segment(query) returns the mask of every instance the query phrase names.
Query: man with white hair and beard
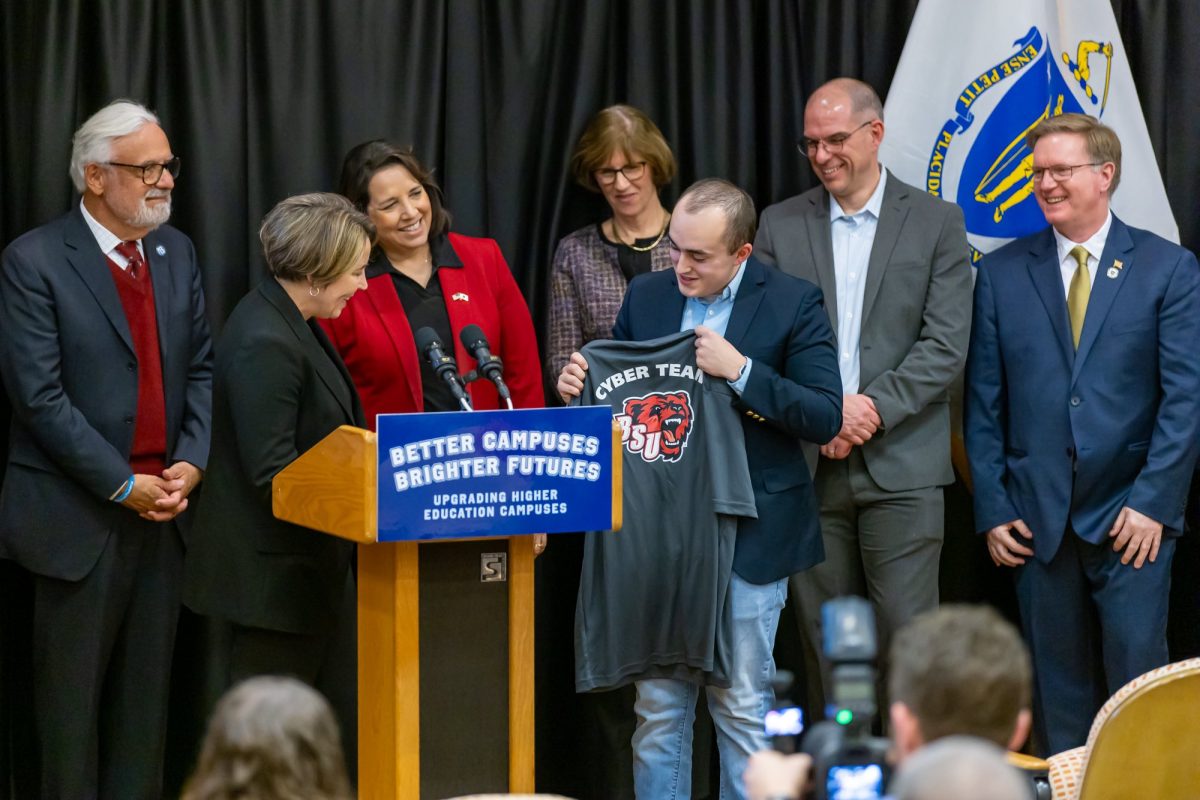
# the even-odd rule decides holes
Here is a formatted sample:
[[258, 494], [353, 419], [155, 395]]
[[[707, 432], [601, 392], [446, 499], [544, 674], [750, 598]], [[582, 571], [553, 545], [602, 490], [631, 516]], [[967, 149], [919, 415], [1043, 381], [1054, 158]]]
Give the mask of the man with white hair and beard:
[[211, 345], [195, 252], [189, 239], [166, 223], [179, 164], [155, 115], [136, 103], [117, 100], [91, 116], [74, 135], [70, 174], [83, 199], [67, 214], [16, 239], [0, 255], [0, 370], [13, 410], [7, 472], [0, 498], [0, 556], [18, 562], [33, 578], [33, 705], [43, 798], [160, 798], [170, 667], [178, 612], [182, 546], [177, 524], [208, 458], [211, 402]]

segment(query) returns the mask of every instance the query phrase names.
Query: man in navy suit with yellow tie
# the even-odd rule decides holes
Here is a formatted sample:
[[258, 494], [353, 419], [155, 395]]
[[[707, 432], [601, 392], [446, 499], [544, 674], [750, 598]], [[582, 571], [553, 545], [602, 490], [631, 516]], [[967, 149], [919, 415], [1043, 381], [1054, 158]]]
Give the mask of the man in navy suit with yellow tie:
[[1197, 452], [1197, 429], [1200, 418], [1200, 363], [1194, 351], [1200, 339], [1200, 267], [1192, 253], [1149, 232], [1129, 227], [1111, 213], [1108, 202], [1120, 178], [1121, 152], [1116, 134], [1091, 116], [1070, 114], [1045, 119], [1030, 132], [1033, 190], [1051, 228], [1007, 245], [985, 258], [978, 274], [968, 363], [965, 434], [974, 482], [976, 528], [984, 533], [994, 563], [1014, 568], [1023, 629], [1033, 654], [1035, 671], [1035, 723], [1042, 747], [1056, 753], [1085, 743], [1093, 716], [1105, 698], [1130, 679], [1167, 662], [1166, 626], [1171, 562]]

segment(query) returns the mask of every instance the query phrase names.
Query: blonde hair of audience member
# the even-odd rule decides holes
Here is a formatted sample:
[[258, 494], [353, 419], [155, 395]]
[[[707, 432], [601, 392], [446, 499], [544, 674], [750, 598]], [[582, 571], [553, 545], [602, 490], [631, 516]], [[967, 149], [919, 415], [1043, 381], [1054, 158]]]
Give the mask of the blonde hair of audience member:
[[348, 800], [353, 796], [348, 781], [339, 732], [328, 702], [315, 690], [292, 677], [260, 676], [241, 682], [224, 695], [211, 718], [197, 767], [186, 787], [181, 800]]
[[925, 747], [905, 761], [889, 791], [896, 800], [1028, 800], [1031, 796], [1030, 784], [1017, 769], [1007, 763], [1004, 751], [993, 743], [973, 737], [951, 736]]

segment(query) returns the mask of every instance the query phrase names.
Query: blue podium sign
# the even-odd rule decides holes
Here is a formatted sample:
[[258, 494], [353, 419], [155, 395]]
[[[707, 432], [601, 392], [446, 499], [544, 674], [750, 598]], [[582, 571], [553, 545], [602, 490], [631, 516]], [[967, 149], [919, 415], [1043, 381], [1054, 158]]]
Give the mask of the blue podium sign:
[[613, 524], [613, 453], [611, 409], [596, 407], [378, 415], [377, 426], [378, 470], [378, 541], [417, 540], [610, 529]]

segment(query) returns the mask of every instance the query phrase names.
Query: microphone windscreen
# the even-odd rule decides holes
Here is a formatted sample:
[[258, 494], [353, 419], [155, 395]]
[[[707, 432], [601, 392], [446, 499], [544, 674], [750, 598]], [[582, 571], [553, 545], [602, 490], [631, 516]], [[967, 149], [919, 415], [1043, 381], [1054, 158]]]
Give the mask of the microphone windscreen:
[[475, 324], [470, 324], [463, 327], [460, 332], [460, 340], [464, 346], [470, 353], [477, 349], [479, 345], [488, 346], [488, 342], [486, 336], [480, 327]]
[[437, 345], [440, 349], [442, 345], [436, 332], [430, 327], [426, 326], [418, 329], [415, 333], [415, 341], [418, 351], [425, 354], [432, 345]]

